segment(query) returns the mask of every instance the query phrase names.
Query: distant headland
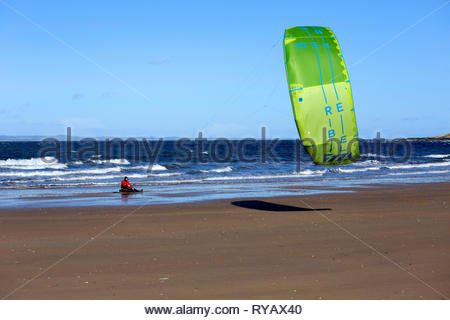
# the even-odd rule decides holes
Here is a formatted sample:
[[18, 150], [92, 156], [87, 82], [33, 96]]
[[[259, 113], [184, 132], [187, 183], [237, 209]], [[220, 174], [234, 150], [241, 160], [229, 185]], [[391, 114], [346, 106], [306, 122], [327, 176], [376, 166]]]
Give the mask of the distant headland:
[[408, 140], [412, 140], [427, 141], [435, 141], [450, 140], [450, 133], [447, 134], [439, 136], [431, 137], [411, 138], [408, 138]]

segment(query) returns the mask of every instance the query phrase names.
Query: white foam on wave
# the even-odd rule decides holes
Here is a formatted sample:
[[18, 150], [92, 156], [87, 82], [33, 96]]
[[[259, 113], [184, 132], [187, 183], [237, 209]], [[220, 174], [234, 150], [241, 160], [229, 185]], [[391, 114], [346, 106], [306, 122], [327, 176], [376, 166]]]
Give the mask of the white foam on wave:
[[360, 154], [361, 157], [365, 157], [380, 158], [389, 158], [390, 156], [379, 154], [368, 153], [366, 154]]
[[398, 165], [386, 166], [390, 169], [402, 169], [421, 168], [440, 167], [450, 166], [450, 162], [446, 161], [447, 162], [436, 162], [428, 163], [414, 164], [402, 165]]
[[427, 155], [423, 157], [430, 158], [445, 158], [450, 157], [450, 154], [430, 154], [432, 155]]
[[149, 170], [154, 171], [163, 171], [168, 169], [165, 166], [157, 164], [155, 164], [148, 167], [151, 169]]
[[227, 167], [215, 169], [205, 170], [200, 170], [201, 172], [206, 173], [210, 172], [221, 173], [231, 172], [232, 170], [233, 169], [229, 166], [227, 166]]
[[53, 157], [45, 157], [41, 158], [21, 159], [14, 159], [0, 160], [0, 168], [22, 170], [29, 170], [50, 169], [63, 169], [68, 168], [66, 164], [59, 163], [57, 159]]
[[314, 175], [322, 175], [327, 171], [325, 170], [320, 170], [316, 171], [308, 169], [304, 170], [299, 173], [295, 172], [292, 174], [297, 175], [299, 174], [303, 176]]
[[103, 160], [90, 160], [90, 162], [97, 164], [109, 164], [128, 165], [131, 163], [126, 159], [107, 159]]
[[379, 170], [383, 167], [367, 167], [367, 168], [349, 169], [337, 168], [337, 172], [348, 173], [360, 172], [373, 171]]
[[381, 164], [381, 162], [377, 160], [374, 160], [370, 159], [372, 160], [359, 161], [352, 164], [353, 165], [361, 166], [365, 166], [376, 165]]
[[435, 162], [431, 163], [410, 164], [388, 165], [384, 165], [362, 168], [337, 168], [336, 170], [337, 172], [346, 173], [364, 172], [369, 171], [375, 171], [383, 169], [401, 170], [405, 169], [407, 170], [411, 169], [415, 169], [435, 167], [443, 167], [450, 166], [450, 162]]
[[168, 170], [165, 166], [157, 164], [150, 165], [150, 164], [148, 165], [143, 165], [130, 167], [129, 169], [138, 170], [138, 169], [152, 171], [163, 171]]

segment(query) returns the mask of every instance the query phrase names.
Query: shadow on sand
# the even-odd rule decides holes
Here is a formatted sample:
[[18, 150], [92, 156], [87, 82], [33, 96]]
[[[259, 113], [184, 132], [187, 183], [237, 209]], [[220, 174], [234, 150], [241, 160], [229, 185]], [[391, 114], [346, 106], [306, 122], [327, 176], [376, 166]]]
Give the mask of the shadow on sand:
[[231, 204], [235, 206], [251, 209], [266, 211], [279, 212], [284, 212], [305, 211], [323, 211], [332, 210], [329, 208], [313, 208], [315, 209], [286, 205], [273, 203], [264, 201], [256, 200], [246, 200], [242, 201], [233, 201]]

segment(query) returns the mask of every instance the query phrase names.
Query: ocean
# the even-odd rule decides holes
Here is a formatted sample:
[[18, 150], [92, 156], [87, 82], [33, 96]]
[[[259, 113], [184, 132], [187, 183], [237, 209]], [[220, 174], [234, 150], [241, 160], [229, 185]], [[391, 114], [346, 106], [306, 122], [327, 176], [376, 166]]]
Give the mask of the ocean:
[[[18, 207], [104, 205], [132, 205], [174, 203], [228, 198], [310, 194], [324, 192], [349, 192], [355, 187], [450, 181], [450, 141], [388, 141], [364, 140], [360, 141], [361, 157], [357, 163], [343, 166], [316, 166], [295, 140], [264, 141], [258, 140], [205, 140], [200, 142], [188, 139], [175, 141], [156, 141], [146, 142], [138, 140], [112, 144], [107, 141], [76, 141], [71, 143], [50, 141], [22, 142], [0, 142], [0, 189], [3, 194], [0, 207]], [[118, 193], [120, 182], [124, 176], [128, 176], [131, 183], [145, 191], [141, 194], [123, 195]]]

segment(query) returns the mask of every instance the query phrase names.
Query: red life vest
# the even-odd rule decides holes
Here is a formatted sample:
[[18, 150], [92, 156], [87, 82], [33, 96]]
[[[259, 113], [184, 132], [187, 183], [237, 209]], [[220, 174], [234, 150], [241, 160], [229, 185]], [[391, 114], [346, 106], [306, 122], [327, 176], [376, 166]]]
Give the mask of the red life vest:
[[124, 180], [121, 182], [121, 188], [125, 189], [128, 188], [132, 188], [132, 186], [128, 181]]

